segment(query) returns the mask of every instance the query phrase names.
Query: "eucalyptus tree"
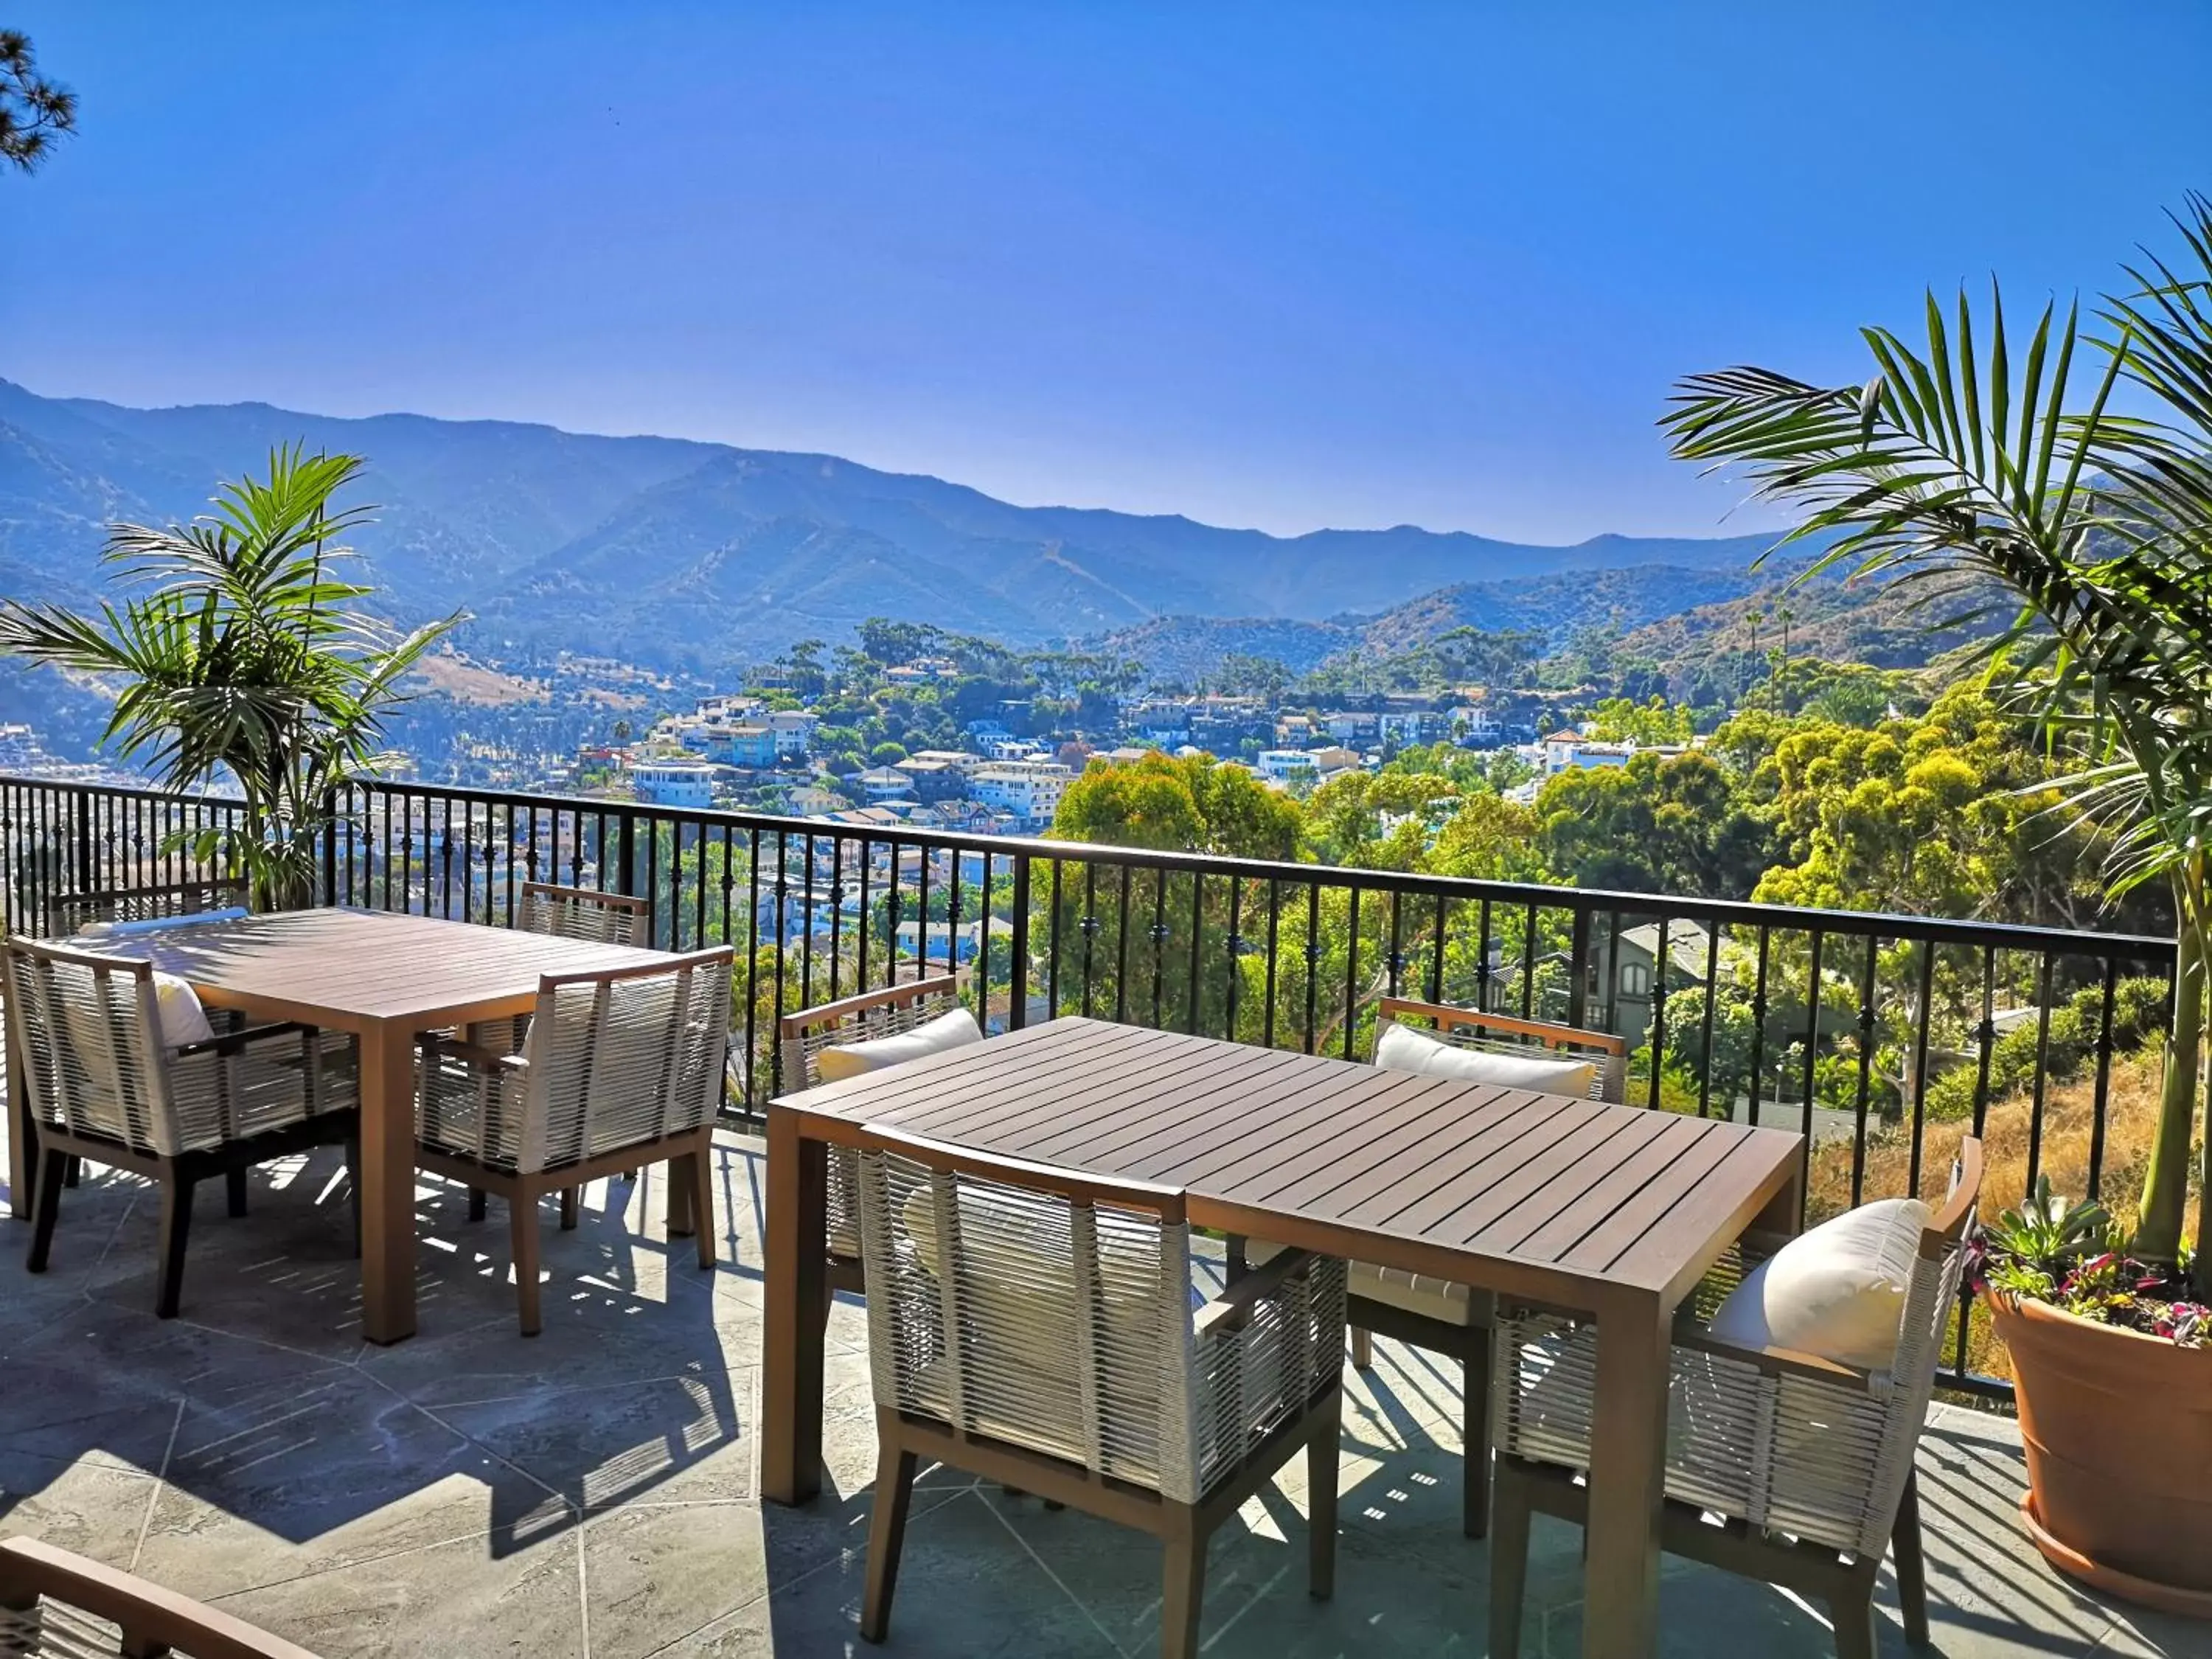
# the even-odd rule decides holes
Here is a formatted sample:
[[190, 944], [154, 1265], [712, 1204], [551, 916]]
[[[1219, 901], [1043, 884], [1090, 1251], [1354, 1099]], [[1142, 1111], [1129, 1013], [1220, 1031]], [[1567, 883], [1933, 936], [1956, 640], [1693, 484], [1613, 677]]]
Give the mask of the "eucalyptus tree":
[[[1863, 330], [1871, 371], [1861, 384], [1819, 386], [1764, 368], [1738, 367], [1685, 378], [1662, 422], [1678, 457], [1741, 469], [1757, 495], [1797, 509], [1798, 526], [1778, 544], [1833, 536], [1814, 570], [1843, 567], [1938, 592], [1967, 577], [1996, 583], [2017, 610], [1986, 648], [1992, 682], [2029, 701], [2051, 744], [2077, 758], [2060, 812], [2099, 822], [2115, 850], [2105, 872], [2116, 895], [2153, 879], [2170, 884], [2178, 918], [2179, 969], [2158, 1136], [2144, 1182], [2134, 1248], [2143, 1257], [2172, 1261], [2181, 1249], [2190, 1147], [2208, 1012], [2205, 981], [2212, 922], [2212, 200], [2197, 196], [2174, 221], [2182, 250], [2124, 267], [2128, 282], [2085, 322], [2077, 306], [2046, 306], [2023, 343], [2008, 328], [1996, 285], [1980, 314], [1962, 292], [1950, 313], [1929, 294], [1921, 348], [1880, 326]], [[2212, 1241], [2212, 1181], [2198, 1236]]]
[[103, 559], [125, 594], [86, 616], [54, 605], [0, 602], [0, 652], [98, 678], [117, 692], [103, 742], [151, 769], [170, 789], [234, 786], [243, 801], [222, 828], [173, 832], [168, 845], [249, 878], [261, 902], [285, 907], [311, 901], [322, 839], [333, 831], [338, 786], [386, 767], [386, 723], [404, 697], [400, 683], [431, 644], [464, 619], [460, 613], [404, 631], [360, 610], [371, 590], [334, 574], [352, 555], [338, 540], [367, 523], [369, 508], [332, 505], [365, 466], [357, 456], [305, 453], [297, 447], [271, 452], [265, 477], [224, 485], [207, 514], [188, 526], [112, 525]]

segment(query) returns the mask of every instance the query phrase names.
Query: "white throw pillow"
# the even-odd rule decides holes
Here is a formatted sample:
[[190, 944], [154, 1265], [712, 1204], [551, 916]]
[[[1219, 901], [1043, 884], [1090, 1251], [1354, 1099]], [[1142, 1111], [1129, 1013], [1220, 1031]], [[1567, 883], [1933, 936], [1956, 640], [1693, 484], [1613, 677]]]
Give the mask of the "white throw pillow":
[[1597, 1072], [1595, 1062], [1500, 1054], [1462, 1048], [1417, 1029], [1393, 1022], [1383, 1027], [1376, 1042], [1375, 1064], [1385, 1068], [1585, 1097], [1591, 1095]]
[[174, 975], [157, 970], [151, 975], [162, 1042], [173, 1048], [212, 1040], [214, 1032], [195, 990], [187, 981]]
[[1887, 1370], [1894, 1358], [1920, 1237], [1930, 1217], [1927, 1206], [1914, 1199], [1891, 1199], [1864, 1204], [1793, 1239], [1747, 1275], [1717, 1312], [1709, 1328], [1718, 1340], [1747, 1347], [1778, 1346], [1866, 1370]]
[[818, 1055], [817, 1063], [821, 1080], [825, 1083], [845, 1080], [945, 1050], [981, 1041], [983, 1035], [972, 1013], [960, 1007], [902, 1034], [826, 1048]]

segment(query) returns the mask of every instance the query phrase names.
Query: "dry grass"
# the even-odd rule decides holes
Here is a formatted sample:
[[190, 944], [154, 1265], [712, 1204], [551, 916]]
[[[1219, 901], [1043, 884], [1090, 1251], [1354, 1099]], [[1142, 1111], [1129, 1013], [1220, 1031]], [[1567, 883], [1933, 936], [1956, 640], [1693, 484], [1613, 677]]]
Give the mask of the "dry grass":
[[[2159, 1064], [2154, 1055], [2115, 1059], [2111, 1077], [2100, 1188], [2104, 1202], [2123, 1220], [2131, 1215], [2154, 1138], [2159, 1108]], [[2076, 1198], [2087, 1191], [2095, 1093], [2094, 1078], [2051, 1086], [2045, 1102], [2037, 1165], [2057, 1193]], [[1985, 1216], [2020, 1204], [2027, 1190], [2033, 1097], [2022, 1094], [1992, 1104], [1986, 1115], [1983, 1139], [1985, 1168], [1981, 1209]], [[1911, 1194], [1911, 1138], [1908, 1127], [1869, 1135], [1862, 1194], [1868, 1200]], [[1848, 1140], [1824, 1144], [1814, 1154], [1808, 1194], [1810, 1219], [1819, 1222], [1851, 1205], [1852, 1147]], [[1932, 1203], [1943, 1195], [1953, 1157], [1971, 1125], [1960, 1121], [1924, 1126], [1919, 1196]], [[2010, 1376], [2008, 1363], [1985, 1317], [1976, 1317], [1970, 1330], [1969, 1366], [1997, 1376]]]

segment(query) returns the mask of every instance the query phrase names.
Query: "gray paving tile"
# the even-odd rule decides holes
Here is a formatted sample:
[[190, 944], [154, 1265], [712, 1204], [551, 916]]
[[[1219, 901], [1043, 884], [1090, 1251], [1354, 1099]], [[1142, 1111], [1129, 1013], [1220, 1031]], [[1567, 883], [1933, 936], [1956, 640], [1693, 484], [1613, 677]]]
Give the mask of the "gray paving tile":
[[467, 1539], [294, 1577], [219, 1598], [216, 1605], [321, 1655], [359, 1656], [361, 1659], [415, 1659], [427, 1655], [515, 1656], [515, 1659], [580, 1659], [584, 1652], [578, 1537], [572, 1528], [521, 1550], [500, 1553], [482, 1539]]

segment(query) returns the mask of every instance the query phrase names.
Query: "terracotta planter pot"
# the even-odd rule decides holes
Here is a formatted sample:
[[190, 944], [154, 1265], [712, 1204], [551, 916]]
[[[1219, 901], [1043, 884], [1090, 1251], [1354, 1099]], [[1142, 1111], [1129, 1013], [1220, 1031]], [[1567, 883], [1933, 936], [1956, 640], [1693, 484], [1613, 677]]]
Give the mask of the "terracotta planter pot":
[[2022, 1510], [2031, 1536], [2054, 1565], [2107, 1592], [2172, 1612], [2212, 1620], [2212, 1350], [2179, 1348], [2168, 1341], [2083, 1320], [2045, 1304], [1990, 1297], [1995, 1325], [2012, 1358], [2030, 1486]]

